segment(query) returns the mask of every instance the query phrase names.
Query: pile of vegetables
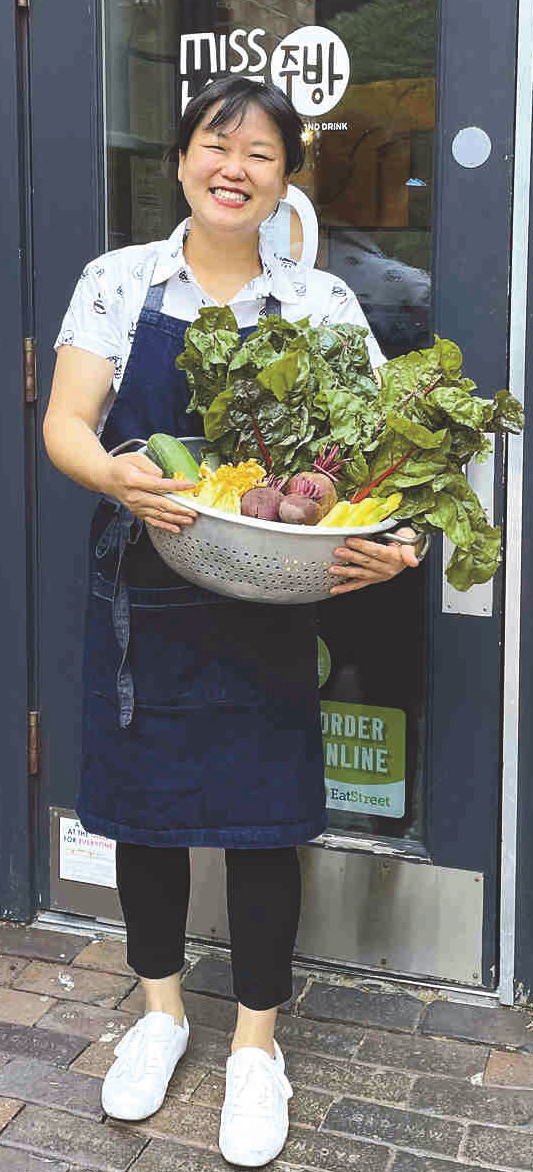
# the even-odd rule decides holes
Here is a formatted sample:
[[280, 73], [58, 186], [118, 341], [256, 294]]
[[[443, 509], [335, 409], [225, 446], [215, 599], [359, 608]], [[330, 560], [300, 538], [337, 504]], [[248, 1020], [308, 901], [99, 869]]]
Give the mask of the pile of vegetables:
[[393, 494], [386, 498], [368, 498], [361, 503], [339, 502], [334, 484], [336, 473], [343, 464], [336, 460], [337, 449], [322, 454], [315, 462], [312, 470], [299, 473], [288, 481], [266, 475], [265, 469], [253, 458], [233, 465], [204, 460], [199, 466], [183, 442], [177, 438], [157, 432], [148, 441], [147, 454], [168, 478], [191, 481], [195, 487], [180, 490], [180, 496], [189, 496], [192, 503], [198, 502], [227, 513], [299, 525], [317, 525], [351, 528], [373, 524], [390, 515], [400, 503], [402, 494]]
[[462, 354], [456, 343], [438, 338], [431, 348], [395, 358], [380, 368], [381, 385], [374, 379], [365, 342], [366, 330], [353, 325], [310, 326], [308, 318], [293, 324], [275, 316], [265, 317], [242, 344], [234, 315], [228, 307], [203, 308], [187, 331], [185, 349], [175, 362], [186, 371], [192, 395], [188, 410], [202, 414], [206, 437], [224, 463], [238, 463], [255, 458], [271, 477], [289, 479], [314, 466], [320, 452], [337, 444], [341, 464], [337, 474], [337, 493], [357, 505], [370, 496], [380, 498], [401, 494], [393, 516], [410, 520], [418, 531], [443, 530], [456, 547], [447, 568], [448, 579], [459, 591], [491, 578], [500, 562], [501, 533], [490, 526], [480, 503], [463, 470], [470, 459], [483, 460], [491, 449], [490, 434], [521, 431], [524, 422], [522, 406], [504, 389], [491, 400], [474, 395], [476, 384], [462, 374]]

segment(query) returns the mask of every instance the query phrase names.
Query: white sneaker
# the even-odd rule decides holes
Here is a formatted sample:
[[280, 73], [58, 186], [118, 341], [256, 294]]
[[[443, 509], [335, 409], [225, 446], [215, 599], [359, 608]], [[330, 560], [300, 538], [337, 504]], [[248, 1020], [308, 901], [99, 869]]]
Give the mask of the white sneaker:
[[275, 1059], [262, 1048], [242, 1046], [226, 1060], [226, 1093], [221, 1116], [219, 1143], [221, 1153], [228, 1162], [249, 1167], [262, 1166], [278, 1155], [284, 1146], [288, 1132], [288, 1100], [293, 1094], [292, 1088], [284, 1072], [285, 1066], [283, 1056], [278, 1044], [274, 1039]]
[[186, 1016], [182, 1026], [177, 1025], [172, 1015], [156, 1011], [148, 1013], [129, 1029], [114, 1049], [116, 1060], [110, 1068], [104, 1080], [102, 1090], [102, 1106], [107, 1115], [126, 1120], [141, 1120], [157, 1111], [163, 1102], [171, 1076], [177, 1063], [186, 1051], [189, 1034], [189, 1027]]

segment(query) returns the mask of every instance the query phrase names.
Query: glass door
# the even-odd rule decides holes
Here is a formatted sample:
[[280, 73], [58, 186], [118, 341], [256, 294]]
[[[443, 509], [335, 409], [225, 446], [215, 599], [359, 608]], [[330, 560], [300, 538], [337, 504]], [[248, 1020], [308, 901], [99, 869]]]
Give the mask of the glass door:
[[[475, 14], [459, 0], [301, 0], [251, 5], [245, 1], [101, 0], [100, 23], [67, 10], [66, 0], [52, 0], [72, 53], [57, 52], [36, 1], [35, 137], [38, 163], [36, 245], [38, 311], [44, 336], [52, 339], [70, 289], [85, 261], [101, 251], [167, 236], [187, 213], [172, 163], [162, 161], [188, 100], [204, 82], [228, 73], [272, 80], [292, 96], [305, 121], [306, 165], [294, 182], [301, 195], [278, 217], [279, 246], [297, 259], [309, 247], [317, 251], [317, 265], [345, 279], [357, 295], [387, 358], [431, 344], [434, 331], [461, 344], [467, 372], [489, 396], [506, 383], [511, 161], [513, 152], [515, 7], [491, 2]], [[500, 725], [501, 577], [480, 606], [443, 595], [441, 550], [436, 542], [424, 569], [320, 606], [319, 656], [329, 831], [302, 853], [309, 897], [300, 940], [301, 953], [385, 967], [491, 985], [497, 969], [498, 828]], [[63, 611], [44, 585], [43, 679], [53, 686], [57, 657], [69, 667], [61, 721], [50, 702], [46, 715], [50, 750], [47, 800], [52, 810], [72, 811], [78, 765], [79, 658], [83, 552], [81, 535], [76, 564], [61, 555]], [[46, 582], [54, 582], [58, 551], [50, 517], [76, 523], [89, 505], [65, 496], [64, 481], [45, 471], [42, 498], [42, 564]], [[463, 954], [450, 966], [448, 945], [432, 935], [443, 901], [465, 911]], [[192, 932], [208, 938], [227, 939], [222, 909], [193, 899]], [[96, 915], [102, 913], [102, 890], [74, 883], [54, 886], [53, 906], [80, 906], [83, 888]], [[462, 153], [456, 143], [482, 130], [492, 147], [484, 157]], [[407, 947], [422, 891], [425, 919], [423, 948]], [[386, 946], [401, 890], [402, 945]], [[59, 260], [49, 243], [54, 231], [70, 242]], [[497, 520], [502, 508], [501, 489], [486, 489]], [[197, 853], [196, 869], [218, 867], [207, 850]], [[338, 894], [339, 912], [320, 903], [326, 888]], [[38, 57], [54, 64], [47, 91]], [[73, 95], [73, 111], [63, 108], [67, 82]], [[503, 484], [501, 454], [496, 450], [497, 486]], [[50, 151], [50, 125], [63, 128]], [[333, 925], [324, 951], [324, 917]], [[65, 726], [68, 752], [58, 751]], [[368, 898], [358, 902], [353, 894], [364, 887]]]

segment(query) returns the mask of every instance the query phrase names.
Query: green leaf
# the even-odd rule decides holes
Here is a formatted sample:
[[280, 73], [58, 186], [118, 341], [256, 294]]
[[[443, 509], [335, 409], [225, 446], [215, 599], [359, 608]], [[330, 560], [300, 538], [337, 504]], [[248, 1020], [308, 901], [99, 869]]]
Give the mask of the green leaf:
[[475, 430], [484, 430], [492, 419], [494, 407], [491, 401], [467, 393], [460, 387], [439, 386], [427, 395], [427, 401], [430, 406], [438, 407], [447, 418]]
[[524, 410], [520, 402], [506, 390], [502, 390], [497, 393], [495, 397], [496, 407], [493, 417], [492, 422], [494, 430], [500, 432], [509, 432], [517, 434], [523, 430], [525, 421]]
[[387, 428], [405, 437], [415, 446], [424, 449], [430, 449], [439, 448], [450, 439], [449, 431], [445, 429], [433, 432], [422, 425], [397, 415], [389, 414], [387, 418]]

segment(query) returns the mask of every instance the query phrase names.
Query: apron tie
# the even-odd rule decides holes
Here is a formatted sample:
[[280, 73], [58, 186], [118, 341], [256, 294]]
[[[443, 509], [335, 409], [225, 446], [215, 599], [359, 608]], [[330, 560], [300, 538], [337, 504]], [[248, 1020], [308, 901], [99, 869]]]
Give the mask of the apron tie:
[[127, 585], [122, 569], [123, 556], [128, 545], [135, 545], [142, 532], [143, 522], [132, 514], [126, 507], [110, 498], [104, 497], [105, 501], [114, 505], [115, 510], [114, 514], [98, 540], [95, 551], [96, 557], [100, 559], [113, 549], [117, 553], [117, 559], [112, 604], [112, 614], [113, 626], [119, 647], [122, 653], [116, 679], [119, 711], [119, 726], [124, 729], [130, 725], [134, 709], [134, 687], [132, 675], [128, 660], [128, 653], [130, 633], [130, 603]]

